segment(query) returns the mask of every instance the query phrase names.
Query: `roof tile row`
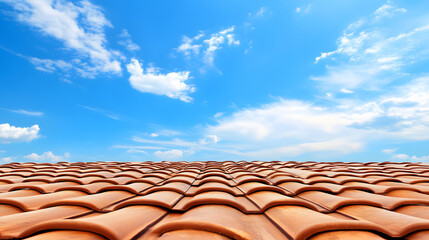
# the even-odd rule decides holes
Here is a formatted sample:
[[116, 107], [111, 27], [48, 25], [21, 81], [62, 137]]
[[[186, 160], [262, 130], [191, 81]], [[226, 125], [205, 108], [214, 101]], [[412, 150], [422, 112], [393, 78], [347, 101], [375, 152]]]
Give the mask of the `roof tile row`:
[[332, 239], [384, 239], [388, 238], [429, 239], [429, 164], [383, 162], [385, 163], [299, 162], [232, 162], [132, 162], [50, 163], [13, 163], [0, 165], [0, 239], [24, 238], [33, 240], [48, 239], [202, 239], [309, 239], [315, 240]]

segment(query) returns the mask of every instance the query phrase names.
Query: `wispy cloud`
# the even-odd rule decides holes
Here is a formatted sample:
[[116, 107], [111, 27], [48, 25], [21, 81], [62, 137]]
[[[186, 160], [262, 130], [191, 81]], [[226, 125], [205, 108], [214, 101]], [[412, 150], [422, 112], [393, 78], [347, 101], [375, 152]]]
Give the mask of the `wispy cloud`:
[[391, 154], [397, 151], [398, 149], [399, 148], [395, 148], [391, 149], [382, 149], [382, 152], [386, 154]]
[[429, 162], [429, 155], [419, 157], [415, 155], [411, 156], [407, 154], [401, 153], [397, 153], [395, 152], [399, 149], [396, 148], [394, 149], [383, 149], [382, 152], [389, 155], [395, 160], [410, 161], [425, 162]]
[[131, 36], [126, 29], [123, 29], [122, 34], [121, 32], [120, 37], [123, 39], [118, 42], [118, 43], [123, 46], [126, 47], [127, 50], [132, 51], [136, 51], [140, 50], [140, 46], [136, 44], [131, 40]]
[[36, 66], [34, 67], [38, 70], [52, 73], [52, 72], [60, 70], [65, 72], [71, 70], [73, 67], [73, 65], [63, 60], [42, 59], [41, 59], [34, 57], [30, 57], [29, 59], [32, 64]]
[[130, 63], [127, 65], [127, 69], [130, 74], [129, 81], [132, 87], [141, 92], [151, 93], [158, 95], [164, 95], [171, 98], [175, 99], [179, 99], [185, 102], [189, 102], [193, 99], [187, 95], [195, 91], [195, 87], [186, 83], [186, 81], [190, 79], [190, 71], [174, 72], [170, 72], [166, 74], [160, 73], [160, 69], [150, 66], [145, 69], [142, 68], [142, 64], [136, 59], [132, 59]]
[[104, 115], [109, 118], [116, 120], [118, 120], [121, 118], [116, 114], [111, 112], [100, 108], [91, 107], [83, 105], [79, 105], [79, 104], [77, 105], [85, 109], [99, 113], [103, 114]]
[[7, 163], [12, 162], [13, 158], [14, 157], [2, 157], [1, 159], [0, 157], [1, 162]]
[[24, 156], [24, 158], [34, 161], [49, 161], [53, 162], [66, 161], [70, 158], [70, 154], [65, 152], [63, 156], [53, 154], [51, 151], [48, 151], [41, 154], [32, 153], [28, 155]]
[[[319, 81], [322, 88], [338, 90], [343, 89], [353, 90], [357, 89], [372, 90], [378, 90], [381, 86], [385, 86], [396, 79], [401, 78], [408, 75], [402, 70], [407, 66], [413, 65], [429, 58], [429, 51], [426, 47], [429, 37], [429, 24], [421, 15], [417, 14], [412, 15], [407, 13], [406, 9], [397, 7], [388, 2], [373, 12], [370, 16], [364, 17], [350, 24], [343, 32], [342, 36], [339, 37], [337, 43], [337, 49], [329, 52], [322, 52], [319, 56], [315, 58], [315, 63], [319, 63], [323, 60], [327, 61], [326, 70], [326, 74], [319, 76], [312, 76], [311, 79]], [[400, 16], [407, 14], [406, 20]]]
[[124, 149], [128, 149], [128, 150], [132, 149], [141, 150], [161, 150], [166, 149], [165, 147], [157, 146], [140, 146], [124, 145], [114, 145], [113, 148]]
[[230, 153], [230, 150], [218, 149], [214, 146], [221, 140], [218, 136], [208, 134], [195, 141], [187, 141], [182, 139], [176, 138], [172, 138], [165, 140], [151, 139], [138, 137], [136, 136], [132, 137], [133, 141], [140, 144], [145, 144], [143, 145], [116, 145], [112, 147], [114, 148], [127, 149], [127, 152], [133, 153], [137, 150], [141, 150], [148, 154], [152, 154], [159, 158], [169, 158], [173, 156], [177, 158], [183, 155], [189, 156], [193, 154], [198, 151], [205, 151], [226, 152]]
[[218, 118], [222, 116], [223, 114], [224, 116], [224, 112], [218, 112], [214, 114], [214, 118]]
[[182, 43], [176, 50], [181, 53], [188, 58], [193, 57], [201, 60], [206, 66], [210, 67], [214, 66], [214, 59], [217, 52], [225, 46], [235, 46], [240, 45], [240, 41], [236, 39], [234, 32], [235, 26], [230, 27], [222, 30], [213, 34], [207, 35], [202, 31], [197, 35], [191, 38], [183, 35]]
[[177, 136], [182, 134], [182, 132], [170, 129], [163, 128], [159, 127], [154, 127], [154, 132], [150, 133], [149, 135], [152, 137], [164, 136], [167, 137]]
[[25, 115], [32, 116], [43, 116], [44, 114], [43, 112], [35, 111], [31, 111], [20, 109], [16, 110], [12, 109], [0, 108], [0, 109], [11, 112]]
[[[61, 1], [41, 1], [19, 0], [1, 0], [13, 7], [17, 20], [36, 29], [45, 35], [56, 39], [62, 42], [66, 49], [76, 51], [78, 58], [72, 61], [77, 70], [82, 76], [89, 77], [93, 77], [100, 73], [106, 73], [121, 74], [121, 63], [117, 60], [118, 52], [106, 48], [107, 41], [105, 37], [104, 28], [112, 26], [102, 12], [101, 8], [85, 0], [77, 2]], [[33, 58], [29, 60], [40, 70], [51, 72], [57, 69], [67, 69], [71, 68], [70, 61]]]
[[296, 6], [295, 12], [301, 14], [305, 14], [309, 13], [312, 7], [312, 4], [306, 4], [308, 5], [297, 7]]
[[173, 150], [162, 151], [158, 151], [154, 152], [154, 156], [158, 157], [156, 158], [167, 159], [172, 159], [179, 158], [183, 156], [183, 151], [181, 150], [175, 149], [171, 149]]
[[26, 142], [29, 142], [40, 137], [39, 133], [40, 127], [36, 124], [30, 127], [18, 127], [12, 126], [8, 123], [3, 123], [5, 124], [0, 124], [0, 143]]
[[267, 7], [261, 7], [260, 9], [255, 12], [251, 13], [253, 12], [249, 12], [248, 15], [250, 17], [264, 17], [268, 12], [268, 11]]

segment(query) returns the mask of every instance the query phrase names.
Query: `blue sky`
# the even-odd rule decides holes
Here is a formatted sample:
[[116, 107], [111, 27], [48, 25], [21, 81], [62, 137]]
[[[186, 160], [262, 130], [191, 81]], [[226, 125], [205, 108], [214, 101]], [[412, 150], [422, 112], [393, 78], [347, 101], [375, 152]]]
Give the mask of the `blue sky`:
[[59, 161], [272, 160], [360, 161], [429, 161], [429, 47], [429, 3], [422, 1], [334, 0], [312, 1], [133, 1], [0, 0], [0, 85], [0, 158], [1, 162], [20, 161]]

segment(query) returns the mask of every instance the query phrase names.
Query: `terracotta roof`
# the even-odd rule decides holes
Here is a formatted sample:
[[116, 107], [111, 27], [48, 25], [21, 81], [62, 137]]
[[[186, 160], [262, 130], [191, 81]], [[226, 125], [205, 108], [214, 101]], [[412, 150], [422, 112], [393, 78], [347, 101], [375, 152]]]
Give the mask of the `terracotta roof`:
[[429, 164], [415, 163], [370, 162], [366, 163], [352, 162], [227, 162], [136, 162], [44, 163], [13, 163], [0, 165], [0, 239], [14, 239], [19, 238], [35, 240], [58, 239], [88, 240], [115, 239], [219, 239], [307, 239], [316, 240], [339, 239], [381, 239], [404, 238], [413, 240], [429, 238]]

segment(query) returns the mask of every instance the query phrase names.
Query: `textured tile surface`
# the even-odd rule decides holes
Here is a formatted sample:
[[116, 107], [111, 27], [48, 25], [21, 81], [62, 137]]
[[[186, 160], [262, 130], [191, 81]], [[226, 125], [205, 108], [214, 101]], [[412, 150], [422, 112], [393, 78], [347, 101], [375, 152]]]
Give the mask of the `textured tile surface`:
[[418, 163], [371, 162], [367, 163], [319, 162], [128, 162], [52, 163], [12, 163], [0, 165], [0, 239], [25, 239], [40, 240], [47, 239], [111, 240], [133, 239], [268, 239], [306, 239], [317, 240], [342, 239], [429, 239], [429, 165]]

